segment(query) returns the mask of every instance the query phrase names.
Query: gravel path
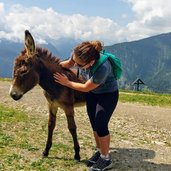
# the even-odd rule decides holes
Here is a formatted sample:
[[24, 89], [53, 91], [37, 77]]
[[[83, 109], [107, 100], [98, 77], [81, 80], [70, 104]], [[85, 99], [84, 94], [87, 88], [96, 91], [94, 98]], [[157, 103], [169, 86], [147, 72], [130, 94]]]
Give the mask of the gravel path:
[[[114, 161], [115, 165], [113, 171], [121, 170], [128, 171], [126, 170], [141, 171], [171, 171], [171, 108], [165, 108], [149, 106], [145, 106], [140, 104], [123, 103], [119, 103], [116, 110], [112, 117], [110, 124], [111, 136], [111, 156]], [[10, 82], [4, 81], [0, 81], [0, 103], [12, 107], [21, 109], [31, 114], [39, 114], [43, 117], [47, 117], [47, 108], [46, 101], [43, 95], [42, 90], [38, 85], [32, 90], [25, 95], [20, 101], [15, 101], [10, 98], [8, 93], [10, 86]], [[76, 108], [76, 117], [77, 127], [82, 129], [91, 131], [87, 116], [85, 111], [85, 107]], [[85, 116], [79, 116], [80, 110]], [[86, 127], [81, 128], [83, 124]], [[85, 121], [81, 118], [85, 117]], [[60, 113], [64, 113], [61, 110]]]

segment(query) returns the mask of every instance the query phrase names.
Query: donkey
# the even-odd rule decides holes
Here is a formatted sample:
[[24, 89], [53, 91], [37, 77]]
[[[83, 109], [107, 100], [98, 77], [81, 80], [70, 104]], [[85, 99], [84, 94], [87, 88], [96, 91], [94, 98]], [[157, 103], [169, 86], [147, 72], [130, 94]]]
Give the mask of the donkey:
[[76, 126], [74, 118], [74, 107], [78, 105], [84, 105], [85, 99], [85, 93], [73, 90], [69, 88], [55, 82], [53, 77], [53, 73], [57, 72], [65, 74], [70, 80], [78, 82], [83, 82], [83, 79], [79, 79], [74, 72], [68, 69], [64, 68], [60, 65], [60, 59], [56, 57], [52, 56], [52, 54], [46, 49], [40, 47], [36, 47], [34, 40], [30, 32], [27, 29], [25, 32], [25, 47], [23, 51], [21, 51], [20, 55], [15, 59], [13, 71], [13, 77], [12, 84], [10, 90], [10, 95], [14, 100], [18, 100], [22, 98], [25, 93], [32, 89], [35, 85], [39, 84], [42, 89], [44, 90], [44, 94], [47, 100], [48, 104], [49, 113], [48, 130], [48, 135], [47, 139], [46, 146], [43, 152], [43, 157], [47, 157], [50, 149], [52, 145], [52, 141], [53, 131], [55, 127], [56, 123], [56, 115], [58, 108], [62, 108], [66, 115], [68, 127], [73, 139], [75, 155], [74, 154], [74, 159], [80, 161], [80, 147], [77, 138]]

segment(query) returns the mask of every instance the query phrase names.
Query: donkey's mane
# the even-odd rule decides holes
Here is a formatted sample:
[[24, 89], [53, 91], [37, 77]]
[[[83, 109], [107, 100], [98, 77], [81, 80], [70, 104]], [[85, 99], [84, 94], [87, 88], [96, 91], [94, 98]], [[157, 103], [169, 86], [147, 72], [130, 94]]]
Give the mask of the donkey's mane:
[[52, 63], [55, 63], [55, 65], [59, 65], [60, 61], [60, 58], [58, 57], [53, 56], [51, 52], [47, 49], [46, 48], [36, 47], [36, 50], [38, 54], [42, 54], [40, 55], [41, 57], [44, 61], [48, 61]]
[[[53, 56], [51, 52], [47, 49], [46, 48], [36, 47], [36, 53], [39, 57], [40, 58], [44, 61], [52, 63], [56, 65], [59, 65], [60, 63], [60, 58], [58, 57]], [[24, 49], [21, 53], [22, 56], [20, 56], [20, 59], [23, 58], [25, 53], [26, 53], [26, 49]]]
[[37, 53], [39, 57], [39, 61], [40, 59], [44, 64], [46, 67], [47, 68], [53, 73], [55, 72], [59, 72], [67, 75], [67, 76], [72, 78], [72, 80], [74, 79], [75, 81], [75, 77], [74, 75], [70, 69], [64, 68], [60, 65], [60, 58], [52, 55], [52, 54], [48, 49], [39, 47], [36, 47], [36, 53]]
[[[67, 75], [68, 78], [73, 81], [81, 82], [85, 82], [84, 78], [79, 78], [81, 79], [77, 78], [77, 77], [70, 69], [64, 68], [60, 65], [60, 58], [52, 55], [52, 54], [48, 49], [40, 47], [36, 47], [36, 53], [38, 57], [38, 59], [37, 57], [38, 61], [41, 61], [46, 68], [52, 73], [58, 72]], [[23, 59], [25, 52], [26, 54], [26, 50], [24, 49], [21, 53], [20, 59], [18, 59], [16, 60], [21, 60], [22, 57]], [[36, 62], [37, 60], [34, 62], [38, 63]]]
[[60, 58], [58, 57], [53, 56], [51, 52], [49, 52], [49, 50], [45, 48], [37, 47], [36, 48], [37, 53], [41, 56], [41, 58], [44, 62], [50, 71], [51, 70], [52, 72], [56, 72], [56, 71], [64, 74], [67, 75], [68, 78], [73, 81], [79, 82], [83, 82], [85, 81], [84, 78], [79, 78], [81, 79], [77, 78], [77, 77], [70, 69], [64, 68], [60, 65]]

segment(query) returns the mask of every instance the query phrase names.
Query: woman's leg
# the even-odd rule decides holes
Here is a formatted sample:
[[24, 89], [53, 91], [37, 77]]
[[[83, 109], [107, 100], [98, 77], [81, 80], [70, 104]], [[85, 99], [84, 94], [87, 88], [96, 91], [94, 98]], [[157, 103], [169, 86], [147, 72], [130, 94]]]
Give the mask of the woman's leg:
[[96, 144], [96, 148], [100, 150], [100, 145], [99, 138], [96, 131], [93, 131], [94, 137]]
[[110, 134], [107, 135], [103, 137], [98, 137], [99, 144], [100, 146], [100, 150], [102, 155], [108, 157], [110, 144]]
[[117, 91], [113, 93], [109, 93], [99, 94], [98, 97], [99, 100], [96, 108], [95, 121], [94, 120], [95, 126], [94, 124], [95, 128], [97, 134], [95, 134], [96, 138], [99, 143], [101, 154], [96, 161], [92, 166], [90, 169], [91, 171], [104, 170], [109, 169], [113, 167], [113, 165], [112, 161], [109, 156], [110, 137], [110, 134], [108, 128], [108, 124], [112, 114], [117, 104], [118, 100], [118, 91]]
[[94, 136], [96, 144], [96, 148], [100, 149], [99, 139], [97, 134], [95, 130], [95, 116], [96, 112], [97, 100], [96, 95], [90, 92], [86, 94], [86, 103], [87, 111], [89, 118], [93, 131]]
[[101, 154], [106, 155], [104, 156], [108, 155], [110, 143], [110, 134], [107, 135], [103, 137], [100, 137], [98, 136], [96, 131], [92, 132], [94, 133], [94, 136], [97, 148], [100, 150]]
[[98, 144], [99, 142], [100, 151], [101, 149], [101, 154], [108, 157], [110, 142], [110, 134], [108, 128], [108, 124], [112, 114], [117, 104], [118, 100], [118, 91], [117, 91], [113, 93], [107, 93], [99, 95], [99, 100], [98, 104], [96, 108], [95, 123], [97, 134], [95, 134], [95, 139], [96, 137]]

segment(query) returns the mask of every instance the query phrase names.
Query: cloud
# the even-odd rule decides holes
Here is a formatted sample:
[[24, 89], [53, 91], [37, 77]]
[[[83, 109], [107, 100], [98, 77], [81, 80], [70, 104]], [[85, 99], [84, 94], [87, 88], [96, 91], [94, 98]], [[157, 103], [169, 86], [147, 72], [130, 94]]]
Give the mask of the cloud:
[[[4, 3], [0, 3], [0, 39], [4, 38], [15, 41], [23, 41], [24, 35], [24, 30], [29, 29], [34, 36], [36, 41], [40, 43], [43, 42], [45, 43], [47, 39], [55, 39], [66, 38], [79, 39], [84, 41], [98, 39], [102, 41], [107, 45], [125, 41], [129, 41], [136, 40], [154, 35], [171, 31], [171, 5], [170, 0], [142, 0], [124, 0], [124, 2], [127, 2], [131, 8], [135, 17], [133, 21], [129, 22], [126, 26], [121, 26], [117, 23], [110, 19], [97, 16], [86, 16], [79, 14], [67, 15], [61, 14], [51, 8], [43, 9], [36, 7], [27, 8], [23, 6], [18, 4], [11, 6], [7, 8]], [[129, 18], [125, 13], [122, 17], [125, 18]]]
[[125, 33], [130, 33], [126, 36], [127, 38], [125, 39], [130, 40], [139, 39], [150, 36], [171, 31], [171, 22], [171, 5], [170, 0], [164, 0], [166, 1], [160, 0], [134, 0], [128, 0], [132, 7], [132, 11], [134, 12], [135, 16], [136, 19], [128, 24], [124, 30], [122, 31]]
[[122, 14], [121, 18], [124, 19], [128, 18], [127, 17], [127, 15], [126, 14]]
[[15, 41], [23, 41], [23, 35], [25, 29], [29, 29], [32, 33], [37, 41], [43, 42], [47, 39], [59, 39], [63, 37], [67, 37], [76, 39], [87, 40], [98, 39], [102, 40], [107, 43], [113, 43], [116, 39], [115, 30], [119, 29], [119, 25], [111, 20], [97, 16], [95, 17], [89, 17], [78, 14], [70, 15], [72, 16], [60, 14], [51, 8], [44, 10], [37, 7], [27, 8], [20, 5], [13, 5], [9, 10], [9, 12], [4, 14], [1, 18], [3, 18], [3, 22], [1, 21], [0, 26], [1, 24], [0, 38], [4, 38], [9, 39]]
[[4, 10], [4, 4], [0, 2], [0, 12], [1, 14]]

